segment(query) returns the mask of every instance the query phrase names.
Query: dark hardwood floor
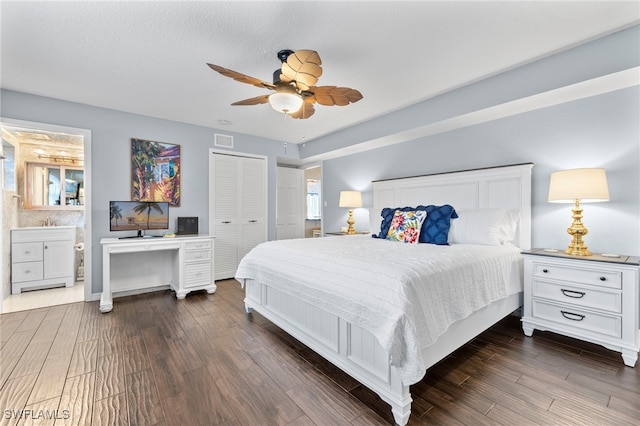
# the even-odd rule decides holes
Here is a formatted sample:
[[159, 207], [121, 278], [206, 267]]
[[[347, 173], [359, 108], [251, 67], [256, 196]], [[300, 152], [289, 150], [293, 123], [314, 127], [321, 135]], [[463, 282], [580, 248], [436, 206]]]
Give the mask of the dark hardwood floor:
[[[0, 424], [89, 425], [380, 425], [394, 423], [388, 404], [255, 313], [249, 316], [244, 313], [242, 291], [235, 280], [219, 281], [217, 294], [195, 293], [178, 302], [171, 290], [116, 299], [113, 312], [101, 315], [97, 303], [78, 303], [0, 315]], [[549, 333], [535, 332], [531, 339], [523, 335], [518, 318], [511, 315], [430, 369], [423, 380], [411, 388], [414, 400], [409, 424], [478, 425], [609, 425], [640, 424], [640, 368], [625, 367], [619, 355], [600, 347]]]

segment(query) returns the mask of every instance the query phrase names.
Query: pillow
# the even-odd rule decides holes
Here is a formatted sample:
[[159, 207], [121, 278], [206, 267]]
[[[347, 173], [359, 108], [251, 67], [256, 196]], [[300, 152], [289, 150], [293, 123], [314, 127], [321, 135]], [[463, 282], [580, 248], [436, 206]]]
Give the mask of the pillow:
[[417, 243], [419, 238], [421, 228], [427, 214], [425, 211], [408, 211], [396, 210], [390, 224], [386, 239], [393, 241], [400, 241], [406, 243]]
[[519, 217], [519, 213], [515, 210], [499, 209], [479, 209], [477, 210], [467, 210], [459, 212], [459, 218], [452, 223], [449, 238], [450, 242], [462, 244], [505, 245], [509, 245], [514, 241]]
[[420, 210], [424, 209], [427, 213], [427, 217], [421, 231], [419, 242], [440, 245], [448, 245], [448, 237], [451, 223], [451, 219], [459, 218], [455, 210], [451, 205], [446, 204], [441, 206], [430, 205], [426, 206], [420, 206], [416, 207], [416, 210]]
[[396, 211], [426, 211], [427, 217], [420, 232], [419, 243], [428, 243], [440, 245], [447, 245], [450, 225], [450, 219], [459, 217], [452, 206], [447, 204], [441, 206], [429, 205], [425, 206], [396, 208], [384, 208], [381, 212], [382, 219], [380, 231], [377, 235], [373, 235], [374, 238], [386, 238], [389, 230], [389, 227]]
[[396, 211], [400, 210], [401, 211], [411, 211], [416, 210], [412, 207], [405, 207], [401, 208], [399, 207], [397, 208], [383, 208], [380, 213], [382, 220], [380, 227], [380, 231], [376, 236], [374, 233], [373, 237], [377, 238], [386, 239], [389, 229], [392, 220]]

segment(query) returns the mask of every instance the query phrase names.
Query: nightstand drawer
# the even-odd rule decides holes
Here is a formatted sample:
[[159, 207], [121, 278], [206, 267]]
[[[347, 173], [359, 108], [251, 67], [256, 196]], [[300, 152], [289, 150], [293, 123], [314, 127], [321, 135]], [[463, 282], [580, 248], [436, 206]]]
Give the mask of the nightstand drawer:
[[537, 277], [543, 277], [546, 279], [554, 279], [605, 287], [620, 289], [622, 284], [621, 273], [615, 271], [593, 268], [589, 268], [581, 267], [561, 266], [551, 263], [540, 263], [536, 262], [534, 265], [533, 275]]
[[622, 321], [621, 317], [594, 313], [572, 307], [562, 306], [544, 302], [537, 300], [533, 300], [533, 317], [547, 320], [562, 324], [568, 327], [577, 328], [592, 332], [614, 337], [621, 338], [621, 333]]
[[580, 307], [592, 308], [618, 314], [622, 312], [622, 293], [618, 291], [608, 291], [604, 289], [601, 290], [593, 287], [584, 287], [568, 285], [568, 283], [561, 283], [549, 282], [533, 278], [532, 293], [533, 297], [549, 299], [555, 301], [565, 304], [570, 304]]

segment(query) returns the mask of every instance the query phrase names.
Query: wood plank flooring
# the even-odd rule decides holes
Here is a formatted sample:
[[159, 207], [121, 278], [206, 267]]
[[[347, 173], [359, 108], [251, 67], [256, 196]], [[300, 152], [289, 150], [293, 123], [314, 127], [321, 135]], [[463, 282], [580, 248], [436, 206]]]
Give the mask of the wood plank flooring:
[[[243, 307], [243, 294], [236, 280], [219, 281], [217, 294], [193, 293], [179, 302], [170, 290], [116, 299], [112, 313], [100, 314], [97, 302], [71, 304], [0, 315], [0, 425], [386, 425], [394, 423], [389, 406], [359, 384], [257, 314], [245, 315]], [[429, 370], [423, 380], [411, 387], [414, 400], [409, 424], [476, 425], [640, 425], [640, 368], [625, 367], [619, 354], [600, 347], [550, 333], [536, 331], [531, 339], [524, 336], [517, 316], [509, 316]]]

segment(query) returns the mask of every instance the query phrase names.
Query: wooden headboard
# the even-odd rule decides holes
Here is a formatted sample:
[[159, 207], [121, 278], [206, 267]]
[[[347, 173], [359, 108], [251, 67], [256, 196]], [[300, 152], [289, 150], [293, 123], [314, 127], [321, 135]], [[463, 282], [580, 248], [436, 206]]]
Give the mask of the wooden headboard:
[[380, 229], [380, 211], [386, 207], [399, 207], [435, 204], [433, 205], [449, 204], [458, 210], [464, 210], [490, 208], [506, 208], [520, 211], [520, 220], [517, 234], [518, 238], [517, 243], [521, 249], [531, 249], [531, 175], [532, 163], [450, 172], [412, 177], [373, 181], [373, 202], [374, 208], [370, 215], [371, 229], [374, 233]]

